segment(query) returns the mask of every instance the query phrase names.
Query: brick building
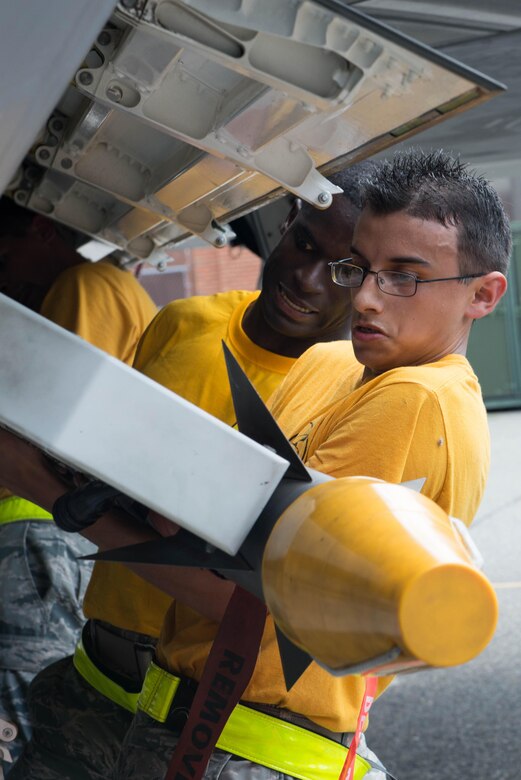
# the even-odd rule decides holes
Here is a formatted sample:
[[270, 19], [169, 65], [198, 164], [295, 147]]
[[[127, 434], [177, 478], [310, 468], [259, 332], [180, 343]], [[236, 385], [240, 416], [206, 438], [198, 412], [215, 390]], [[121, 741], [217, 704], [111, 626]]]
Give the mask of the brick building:
[[205, 295], [235, 289], [253, 290], [258, 288], [262, 265], [261, 259], [243, 246], [228, 247], [217, 249], [209, 246], [173, 250], [168, 253], [169, 259], [163, 272], [146, 265], [141, 266], [137, 274], [139, 280], [160, 307], [172, 300], [197, 295]]

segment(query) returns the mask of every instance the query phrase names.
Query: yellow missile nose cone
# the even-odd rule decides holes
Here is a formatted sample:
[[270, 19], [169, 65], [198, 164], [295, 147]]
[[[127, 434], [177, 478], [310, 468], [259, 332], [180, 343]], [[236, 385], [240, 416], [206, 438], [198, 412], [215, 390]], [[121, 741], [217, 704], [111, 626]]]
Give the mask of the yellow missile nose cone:
[[485, 576], [475, 568], [459, 564], [446, 564], [424, 572], [407, 584], [399, 600], [398, 617], [402, 643], [408, 652], [431, 666], [450, 666], [465, 663], [477, 656], [486, 646], [493, 636], [497, 622], [498, 606], [495, 592]]
[[323, 482], [298, 497], [281, 515], [274, 527], [265, 547], [262, 574], [265, 599], [271, 613], [285, 635], [330, 670], [338, 671], [384, 654], [397, 647], [410, 658], [432, 666], [449, 666], [464, 663], [479, 654], [491, 639], [497, 622], [497, 600], [492, 586], [474, 564], [465, 542], [447, 514], [430, 499], [405, 487], [366, 477], [351, 477]]

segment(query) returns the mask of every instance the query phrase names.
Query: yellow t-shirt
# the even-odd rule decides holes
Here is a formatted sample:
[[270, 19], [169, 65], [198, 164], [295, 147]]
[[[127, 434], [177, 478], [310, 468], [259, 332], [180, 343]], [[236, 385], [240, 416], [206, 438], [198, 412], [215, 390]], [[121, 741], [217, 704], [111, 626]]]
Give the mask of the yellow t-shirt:
[[[157, 315], [143, 336], [136, 355], [135, 367], [154, 380], [223, 421], [232, 425], [235, 421], [221, 341], [225, 341], [262, 397], [266, 400], [273, 393], [296, 360], [278, 355], [256, 346], [247, 336], [242, 328], [242, 318], [247, 308], [258, 296], [259, 292], [232, 291], [215, 295], [198, 297], [171, 302]], [[122, 564], [102, 562], [96, 564], [84, 602], [84, 610], [87, 617], [103, 620], [124, 629], [159, 636], [165, 613], [172, 601], [168, 596], [133, 573]]]
[[[66, 270], [60, 274], [45, 297], [40, 310], [41, 315], [126, 363], [132, 364], [139, 338], [157, 312], [157, 307], [133, 275], [105, 262], [92, 263], [83, 262]], [[0, 501], [12, 495], [4, 488], [0, 488]], [[31, 505], [27, 501], [28, 511]]]
[[[481, 498], [489, 465], [489, 442], [486, 415], [478, 382], [467, 360], [460, 355], [450, 355], [433, 364], [393, 369], [362, 385], [363, 370], [353, 357], [351, 345], [345, 342], [315, 345], [299, 359], [269, 404], [282, 428], [308, 466], [337, 477], [359, 475], [372, 476], [396, 483], [422, 477], [428, 478], [422, 491], [450, 513], [470, 523]], [[269, 617], [254, 674], [242, 698], [247, 701], [276, 705], [302, 714], [319, 724], [334, 731], [354, 731], [365, 685], [360, 677], [334, 678], [313, 663], [290, 692], [286, 692], [272, 621]], [[159, 661], [172, 671], [199, 679], [216, 630], [216, 624], [178, 604], [168, 615], [158, 650]], [[379, 678], [378, 695], [387, 687], [392, 678]]]
[[144, 289], [132, 274], [105, 262], [85, 262], [70, 268], [61, 273], [44, 299], [40, 311], [41, 315], [81, 337], [102, 350], [128, 364], [132, 364], [140, 337], [157, 312], [157, 307]]

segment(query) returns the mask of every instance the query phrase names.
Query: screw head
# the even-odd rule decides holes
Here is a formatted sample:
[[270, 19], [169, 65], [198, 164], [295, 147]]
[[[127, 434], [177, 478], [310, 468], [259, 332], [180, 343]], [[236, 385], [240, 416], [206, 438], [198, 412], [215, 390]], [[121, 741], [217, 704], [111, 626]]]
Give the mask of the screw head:
[[326, 191], [323, 191], [319, 193], [318, 198], [318, 202], [323, 205], [329, 204], [332, 200], [332, 194]]
[[2, 738], [4, 741], [8, 741], [12, 739], [15, 735], [14, 729], [7, 727], [5, 727], [2, 731]]
[[226, 239], [224, 235], [217, 235], [214, 240], [214, 245], [219, 248], [224, 247], [226, 243]]
[[73, 164], [72, 160], [66, 157], [61, 160], [60, 164], [63, 169], [67, 170], [71, 168]]
[[63, 130], [64, 124], [62, 120], [60, 119], [53, 119], [51, 123], [51, 129], [56, 132], [60, 132]]
[[82, 71], [78, 76], [78, 80], [82, 85], [87, 86], [93, 83], [93, 74], [87, 71]]
[[44, 148], [40, 148], [37, 153], [38, 159], [42, 161], [47, 161], [50, 157], [50, 153], [48, 149]]

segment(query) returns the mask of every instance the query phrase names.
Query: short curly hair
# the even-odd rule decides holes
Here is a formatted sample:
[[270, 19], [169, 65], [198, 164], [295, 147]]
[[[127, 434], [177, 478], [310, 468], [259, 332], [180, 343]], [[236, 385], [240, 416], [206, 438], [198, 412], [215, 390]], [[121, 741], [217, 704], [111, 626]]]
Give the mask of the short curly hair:
[[362, 196], [364, 207], [368, 207], [376, 216], [402, 211], [420, 219], [436, 221], [446, 226], [454, 225], [458, 230], [459, 265], [461, 274], [486, 273], [493, 271], [507, 272], [512, 246], [511, 228], [508, 217], [495, 189], [485, 178], [468, 168], [466, 164], [442, 151], [425, 152], [419, 149], [412, 149], [396, 154], [373, 169], [362, 185]]

